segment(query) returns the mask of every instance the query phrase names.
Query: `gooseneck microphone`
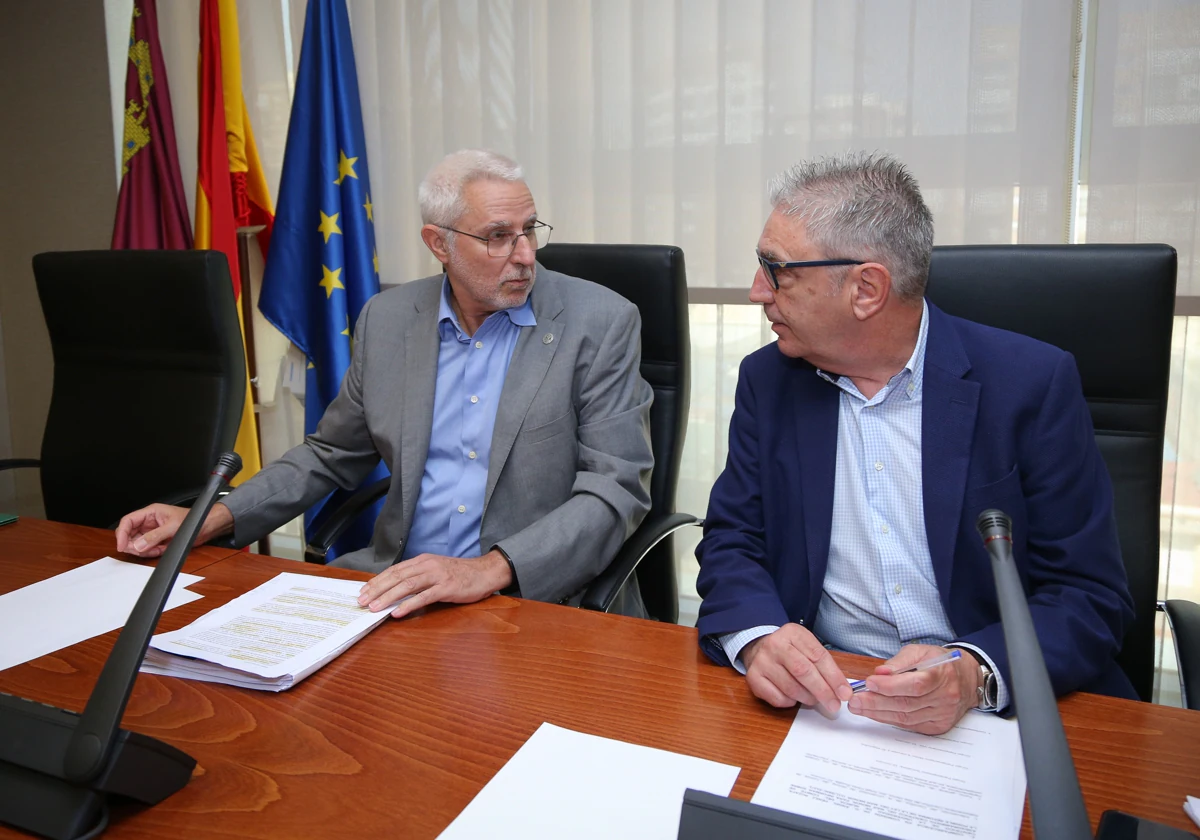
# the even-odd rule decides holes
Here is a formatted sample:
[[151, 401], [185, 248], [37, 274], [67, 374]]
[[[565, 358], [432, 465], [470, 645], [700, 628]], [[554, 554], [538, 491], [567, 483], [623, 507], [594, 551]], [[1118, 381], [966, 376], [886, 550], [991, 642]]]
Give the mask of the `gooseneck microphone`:
[[1092, 840], [1090, 823], [1058, 710], [1056, 700], [1033, 624], [1026, 596], [1013, 559], [1011, 519], [1000, 510], [988, 509], [979, 514], [976, 525], [991, 558], [1010, 670], [1009, 691], [1017, 713], [1027, 778], [1031, 815], [1035, 836], [1042, 838]]
[[204, 489], [192, 507], [158, 563], [105, 664], [69, 745], [64, 763], [65, 778], [75, 782], [84, 783], [93, 780], [104, 766], [151, 636], [164, 608], [178, 574], [220, 490], [241, 468], [241, 458], [235, 451], [222, 454]]
[[0, 822], [58, 840], [70, 840], [85, 833], [90, 837], [104, 829], [108, 795], [122, 795], [152, 805], [182, 788], [190, 779], [196, 760], [176, 748], [152, 738], [120, 729], [120, 723], [151, 637], [180, 570], [221, 488], [241, 470], [241, 458], [234, 452], [222, 454], [207, 483], [156, 566], [115, 643], [81, 715], [10, 695], [0, 695]]

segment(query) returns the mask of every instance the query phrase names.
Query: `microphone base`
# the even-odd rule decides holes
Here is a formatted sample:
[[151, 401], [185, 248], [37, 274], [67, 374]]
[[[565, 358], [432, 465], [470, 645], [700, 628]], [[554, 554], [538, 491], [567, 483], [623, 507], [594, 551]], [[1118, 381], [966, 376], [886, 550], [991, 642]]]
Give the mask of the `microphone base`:
[[1108, 809], [1101, 816], [1096, 835], [1097, 840], [1196, 840], [1197, 835], [1193, 833], [1118, 811]]
[[83, 784], [64, 778], [64, 757], [80, 718], [79, 714], [22, 698], [0, 693], [0, 822], [55, 840], [71, 840], [95, 828], [101, 820], [109, 796], [120, 796], [148, 805], [156, 804], [187, 785], [196, 763], [191, 756], [157, 739], [120, 729], [108, 761], [97, 777]]
[[740, 840], [889, 840], [882, 835], [760, 805], [690, 789], [685, 790], [677, 836], [677, 840], [726, 840], [731, 837]]

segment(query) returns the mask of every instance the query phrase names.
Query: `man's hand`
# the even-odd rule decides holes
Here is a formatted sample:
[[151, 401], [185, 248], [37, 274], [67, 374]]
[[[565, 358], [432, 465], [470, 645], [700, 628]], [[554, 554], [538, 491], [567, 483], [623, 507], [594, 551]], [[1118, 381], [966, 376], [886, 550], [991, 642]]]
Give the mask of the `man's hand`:
[[[117, 550], [141, 557], [154, 558], [161, 556], [178, 530], [189, 511], [187, 508], [158, 504], [152, 505], [124, 516], [121, 520], [116, 531]], [[212, 507], [196, 539], [196, 544], [202, 544], [231, 530], [233, 523], [232, 515], [223, 504], [217, 503]]]
[[512, 583], [512, 573], [507, 561], [497, 549], [475, 558], [458, 558], [429, 554], [422, 554], [392, 566], [366, 583], [360, 592], [358, 603], [374, 612], [396, 605], [391, 615], [399, 619], [434, 602], [473, 603], [503, 589]]
[[754, 695], [776, 707], [787, 708], [798, 702], [807, 705], [818, 706], [828, 717], [840, 711], [841, 700], [850, 700], [852, 693], [846, 678], [828, 651], [809, 630], [800, 625], [788, 623], [773, 633], [750, 642], [742, 649], [740, 656], [746, 668], [747, 683]]
[[944, 648], [927, 645], [906, 645], [891, 659], [876, 668], [875, 674], [867, 678], [868, 691], [855, 694], [847, 707], [852, 713], [923, 734], [936, 735], [944, 733], [953, 727], [966, 712], [978, 705], [978, 689], [981, 678], [978, 661], [966, 650], [959, 660], [922, 671], [904, 674], [893, 674], [946, 652]]

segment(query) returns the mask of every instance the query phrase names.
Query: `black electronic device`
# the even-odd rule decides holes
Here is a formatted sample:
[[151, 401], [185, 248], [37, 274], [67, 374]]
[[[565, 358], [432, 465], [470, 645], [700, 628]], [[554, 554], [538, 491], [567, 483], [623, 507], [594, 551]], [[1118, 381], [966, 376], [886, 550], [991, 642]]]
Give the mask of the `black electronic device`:
[[120, 723], [148, 645], [179, 572], [220, 489], [241, 470], [241, 458], [235, 453], [222, 454], [208, 483], [163, 554], [121, 631], [81, 714], [18, 697], [0, 694], [0, 822], [56, 840], [96, 837], [107, 826], [107, 797], [122, 796], [151, 806], [182, 788], [189, 780], [196, 761], [183, 752], [154, 738], [120, 729]]
[[732, 837], [741, 840], [889, 840], [885, 836], [723, 796], [687, 789], [685, 793], [680, 818], [678, 840], [727, 840]]

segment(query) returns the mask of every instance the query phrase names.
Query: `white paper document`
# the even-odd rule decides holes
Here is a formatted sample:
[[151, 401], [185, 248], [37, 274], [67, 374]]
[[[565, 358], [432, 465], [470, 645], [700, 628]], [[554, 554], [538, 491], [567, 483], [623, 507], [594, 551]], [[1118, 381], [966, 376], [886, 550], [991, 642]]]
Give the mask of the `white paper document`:
[[491, 840], [539, 840], [543, 838], [604, 838], [676, 840], [684, 792], [687, 787], [724, 796], [729, 794], [741, 768], [661, 750], [585, 734], [544, 723], [441, 834], [442, 840], [485, 837]]
[[923, 838], [1013, 839], [1019, 835], [1026, 785], [1017, 723], [987, 713], [969, 712], [952, 731], [940, 736], [923, 736], [848, 713], [844, 705], [839, 717], [831, 721], [811, 710], [799, 710], [788, 734], [753, 797], [755, 803], [904, 840]]
[[1187, 797], [1183, 807], [1186, 814], [1200, 827], [1200, 798], [1188, 796]]
[[288, 689], [345, 651], [391, 614], [386, 610], [374, 613], [356, 603], [363, 582], [290, 573], [283, 573], [179, 630], [154, 636], [141, 669], [145, 672], [275, 691]]
[[[154, 567], [118, 561], [110, 556], [0, 596], [0, 671], [124, 626]], [[169, 610], [203, 597], [183, 588], [204, 578], [180, 572], [164, 609]]]

